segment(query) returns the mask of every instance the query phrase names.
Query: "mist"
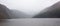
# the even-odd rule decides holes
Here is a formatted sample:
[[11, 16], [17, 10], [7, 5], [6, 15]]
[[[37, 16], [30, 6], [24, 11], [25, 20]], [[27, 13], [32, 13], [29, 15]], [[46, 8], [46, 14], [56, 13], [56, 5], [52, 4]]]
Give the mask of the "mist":
[[[27, 14], [31, 16], [32, 17], [37, 14], [44, 9], [54, 4], [60, 0], [0, 0], [0, 3], [6, 5], [9, 9], [13, 10], [17, 10]], [[19, 13], [18, 12], [18, 14], [19, 14]]]

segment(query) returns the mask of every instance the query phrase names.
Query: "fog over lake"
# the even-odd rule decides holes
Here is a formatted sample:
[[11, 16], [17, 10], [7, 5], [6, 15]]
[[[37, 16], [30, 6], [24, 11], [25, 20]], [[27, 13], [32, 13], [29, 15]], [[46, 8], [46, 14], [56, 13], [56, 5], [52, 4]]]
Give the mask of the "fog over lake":
[[6, 6], [10, 9], [17, 10], [25, 13], [29, 15], [31, 15], [31, 17], [37, 14], [42, 10], [54, 4], [60, 0], [0, 0], [0, 3], [5, 5]]

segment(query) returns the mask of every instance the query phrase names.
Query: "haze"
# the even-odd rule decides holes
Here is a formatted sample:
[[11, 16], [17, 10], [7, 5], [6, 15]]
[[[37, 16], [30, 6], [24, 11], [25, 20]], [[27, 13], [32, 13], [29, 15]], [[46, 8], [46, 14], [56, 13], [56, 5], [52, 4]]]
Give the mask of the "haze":
[[27, 14], [31, 15], [35, 15], [39, 13], [39, 12], [47, 7], [48, 7], [59, 1], [60, 0], [0, 0], [0, 3], [5, 5], [10, 9], [15, 9], [26, 13]]

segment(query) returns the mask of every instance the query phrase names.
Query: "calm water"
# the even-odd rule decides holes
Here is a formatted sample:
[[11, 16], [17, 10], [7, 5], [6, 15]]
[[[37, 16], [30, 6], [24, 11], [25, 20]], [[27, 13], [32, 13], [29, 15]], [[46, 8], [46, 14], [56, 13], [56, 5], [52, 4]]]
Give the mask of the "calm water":
[[2, 22], [0, 22], [0, 26], [60, 26], [60, 18], [25, 18], [27, 19], [23, 18], [25, 19], [6, 19]]

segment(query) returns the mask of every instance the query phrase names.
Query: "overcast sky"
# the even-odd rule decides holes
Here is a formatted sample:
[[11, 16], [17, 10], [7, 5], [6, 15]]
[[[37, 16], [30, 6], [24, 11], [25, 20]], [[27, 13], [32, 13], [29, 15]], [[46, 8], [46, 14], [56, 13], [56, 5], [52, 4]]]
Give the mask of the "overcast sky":
[[26, 13], [32, 15], [36, 14], [40, 11], [46, 8], [47, 7], [48, 7], [59, 1], [60, 0], [0, 0], [0, 3], [5, 5], [10, 9], [14, 9], [25, 12]]

